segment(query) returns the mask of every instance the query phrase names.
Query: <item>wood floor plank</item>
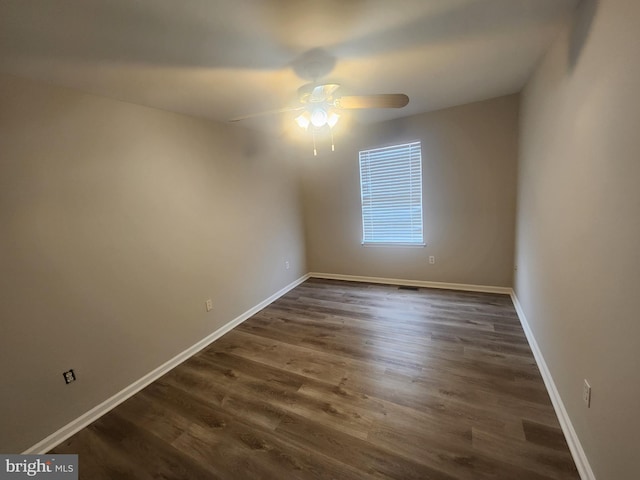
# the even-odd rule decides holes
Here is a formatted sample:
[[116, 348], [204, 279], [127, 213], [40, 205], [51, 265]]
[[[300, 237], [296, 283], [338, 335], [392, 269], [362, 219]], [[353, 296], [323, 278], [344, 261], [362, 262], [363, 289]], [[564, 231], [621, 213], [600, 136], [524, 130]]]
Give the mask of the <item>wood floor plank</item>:
[[539, 371], [508, 295], [419, 288], [412, 291], [388, 285], [309, 279], [54, 449], [53, 453], [79, 453], [81, 479], [325, 479], [542, 480], [579, 479]]
[[276, 431], [292, 441], [303, 443], [329, 457], [335, 458], [345, 463], [363, 470], [369, 476], [382, 476], [390, 478], [400, 478], [408, 480], [416, 479], [450, 480], [455, 478], [432, 467], [424, 465], [412, 459], [396, 454], [365, 441], [350, 436], [321, 424], [313, 422], [293, 416], [287, 416], [279, 426]]
[[553, 448], [559, 451], [567, 452], [568, 446], [561, 429], [557, 426], [550, 426], [527, 420], [523, 420], [523, 429], [525, 438], [527, 442], [531, 442], [546, 448]]
[[281, 439], [271, 431], [253, 423], [251, 418], [238, 413], [229, 412], [224, 405], [219, 407], [178, 388], [158, 382], [150, 387], [149, 395], [155, 396], [158, 402], [164, 404], [178, 416], [183, 418], [191, 425], [182, 435], [172, 442], [172, 446], [183, 452], [200, 463], [213, 464], [224, 478], [263, 478], [276, 479], [301, 477], [306, 478], [357, 478], [357, 471], [341, 463], [306, 450]]
[[513, 465], [491, 456], [480, 454], [470, 447], [472, 440], [471, 428], [461, 433], [459, 437], [452, 437], [448, 434], [437, 434], [428, 429], [416, 427], [424, 423], [416, 423], [417, 419], [405, 414], [399, 417], [386, 419], [375, 427], [370, 434], [369, 441], [385, 449], [416, 460], [421, 463], [434, 466], [458, 479], [477, 480], [499, 478], [540, 480], [548, 477], [524, 469], [517, 465]]
[[557, 480], [561, 480], [578, 475], [568, 449], [561, 449], [544, 447], [524, 441], [516, 441], [509, 439], [474, 428], [472, 434], [472, 441], [474, 450], [489, 457], [498, 459], [512, 465], [520, 467], [530, 472], [535, 472]]
[[77, 454], [80, 460], [79, 465], [79, 476], [86, 479], [105, 480], [119, 479], [130, 480], [149, 480], [153, 479], [153, 474], [140, 469], [134, 458], [107, 439], [103, 438], [91, 428], [85, 428], [72, 437], [56, 447], [55, 452], [61, 454]]
[[147, 429], [143, 428], [121, 416], [117, 409], [104, 416], [89, 427], [122, 452], [126, 452], [135, 468], [134, 478], [144, 477], [150, 473], [146, 470], [152, 465], [152, 478], [187, 478], [195, 480], [213, 480], [224, 477], [219, 475], [214, 466], [195, 462]]

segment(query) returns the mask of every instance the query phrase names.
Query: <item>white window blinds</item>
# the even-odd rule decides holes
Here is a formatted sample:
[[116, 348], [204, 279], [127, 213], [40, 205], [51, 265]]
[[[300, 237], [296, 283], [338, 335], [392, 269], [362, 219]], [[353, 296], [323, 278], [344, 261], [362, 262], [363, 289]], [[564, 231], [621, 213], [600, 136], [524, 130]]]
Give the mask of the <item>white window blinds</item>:
[[363, 151], [359, 151], [363, 232], [363, 244], [387, 244], [424, 245], [423, 237], [422, 206], [422, 179], [421, 142], [417, 142]]

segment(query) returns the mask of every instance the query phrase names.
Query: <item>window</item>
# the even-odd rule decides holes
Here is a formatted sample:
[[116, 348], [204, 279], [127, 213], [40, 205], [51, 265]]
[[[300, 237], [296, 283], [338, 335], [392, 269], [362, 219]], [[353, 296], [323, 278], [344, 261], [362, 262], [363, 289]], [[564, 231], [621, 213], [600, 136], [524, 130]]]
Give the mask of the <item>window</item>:
[[417, 142], [363, 151], [359, 151], [363, 230], [363, 244], [424, 245], [422, 214], [422, 191], [421, 142]]

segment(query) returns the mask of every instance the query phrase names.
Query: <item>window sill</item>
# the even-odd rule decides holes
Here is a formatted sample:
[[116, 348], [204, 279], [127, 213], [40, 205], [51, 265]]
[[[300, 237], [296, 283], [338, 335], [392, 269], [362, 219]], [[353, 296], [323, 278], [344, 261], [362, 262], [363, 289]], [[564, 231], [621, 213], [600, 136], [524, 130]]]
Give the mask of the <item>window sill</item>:
[[422, 248], [427, 245], [424, 243], [384, 243], [362, 242], [361, 245], [365, 247], [397, 247]]

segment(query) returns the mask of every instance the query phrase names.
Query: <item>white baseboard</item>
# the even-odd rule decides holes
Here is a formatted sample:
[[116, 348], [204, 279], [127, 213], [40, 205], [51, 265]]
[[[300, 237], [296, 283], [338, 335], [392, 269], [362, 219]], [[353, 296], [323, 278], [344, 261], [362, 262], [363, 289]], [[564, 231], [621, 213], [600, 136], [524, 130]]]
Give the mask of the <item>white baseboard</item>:
[[522, 326], [535, 358], [578, 470], [582, 480], [596, 480], [587, 458], [574, 429], [537, 343], [516, 295], [511, 288], [505, 287], [435, 282], [311, 272], [301, 277], [250, 309], [229, 322], [212, 333], [103, 402], [23, 452], [23, 454], [44, 454], [96, 420], [207, 346], [309, 278], [318, 278], [361, 282], [412, 286], [489, 293], [510, 294]]
[[467, 291], [487, 293], [511, 294], [512, 289], [508, 287], [491, 286], [468, 284], [449, 283], [425, 281], [412, 280], [388, 278], [360, 276], [311, 272], [308, 277], [317, 278], [338, 280], [373, 283], [410, 286]]
[[206, 347], [232, 329], [243, 322], [268, 305], [309, 278], [308, 274], [291, 283], [260, 303], [229, 322], [195, 344], [147, 374], [111, 397], [23, 452], [23, 454], [44, 454], [99, 418], [150, 384], [175, 367]]
[[504, 287], [434, 282], [387, 278], [311, 272], [308, 276], [312, 278], [317, 278], [361, 282], [412, 286], [478, 292], [506, 294], [510, 295], [546, 387], [580, 476], [582, 480], [596, 480], [587, 458], [571, 422], [539, 347], [516, 295], [512, 288]]
[[582, 480], [597, 480], [591, 468], [583, 448], [575, 431], [543, 356], [516, 295], [512, 290], [511, 295], [513, 303], [532, 351], [555, 410], [557, 416], [580, 476]]

